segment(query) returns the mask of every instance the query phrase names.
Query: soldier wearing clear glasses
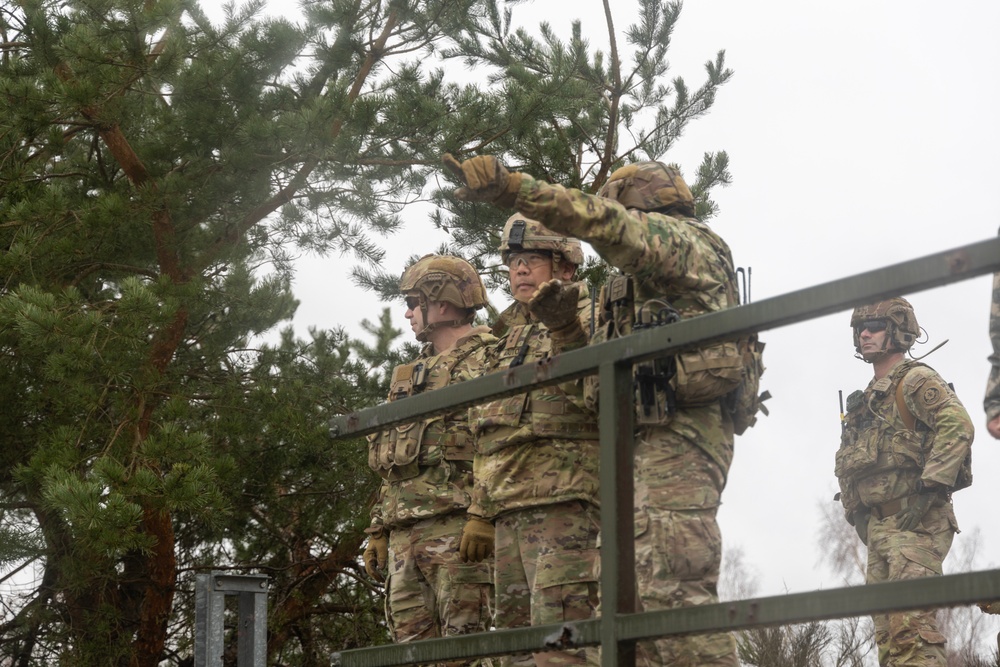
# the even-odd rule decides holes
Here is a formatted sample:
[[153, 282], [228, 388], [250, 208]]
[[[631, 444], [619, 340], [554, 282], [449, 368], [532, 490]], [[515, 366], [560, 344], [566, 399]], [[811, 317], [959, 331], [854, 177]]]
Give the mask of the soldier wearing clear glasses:
[[[594, 415], [583, 407], [583, 383], [574, 381], [497, 400], [470, 409], [470, 425], [476, 441], [472, 502], [461, 545], [462, 558], [475, 562], [495, 551], [495, 626], [501, 629], [583, 620], [594, 617], [598, 602], [598, 427]], [[590, 328], [590, 301], [584, 284], [571, 281], [583, 258], [581, 242], [549, 230], [537, 222], [518, 214], [506, 221], [500, 254], [508, 268], [513, 302], [493, 328], [502, 340], [482, 351], [486, 369], [496, 371], [543, 360], [560, 351], [587, 345]], [[519, 660], [543, 667], [585, 664], [592, 649], [541, 652]]]

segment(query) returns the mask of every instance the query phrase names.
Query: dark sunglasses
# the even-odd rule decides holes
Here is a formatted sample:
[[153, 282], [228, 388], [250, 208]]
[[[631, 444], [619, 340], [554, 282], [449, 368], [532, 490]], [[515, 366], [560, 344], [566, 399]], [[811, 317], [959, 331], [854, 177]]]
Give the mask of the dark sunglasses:
[[415, 296], [411, 296], [404, 299], [406, 305], [409, 310], [415, 310], [419, 307], [420, 303], [420, 298]]
[[878, 333], [887, 329], [887, 322], [884, 320], [875, 319], [877, 320], [865, 320], [857, 324], [855, 327], [856, 332], [860, 334], [862, 332], [867, 329], [871, 333]]

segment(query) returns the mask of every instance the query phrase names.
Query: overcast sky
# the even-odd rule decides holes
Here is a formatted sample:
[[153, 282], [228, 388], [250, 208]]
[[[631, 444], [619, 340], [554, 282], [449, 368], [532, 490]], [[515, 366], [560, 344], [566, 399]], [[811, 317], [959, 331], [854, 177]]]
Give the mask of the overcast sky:
[[[684, 138], [665, 159], [693, 174], [705, 151], [728, 151], [734, 183], [713, 193], [722, 211], [711, 224], [730, 244], [737, 264], [753, 268], [753, 296], [758, 300], [992, 237], [1000, 225], [1000, 39], [1000, 2], [935, 3], [907, 1], [815, 3], [796, 0], [749, 2], [742, 0], [688, 0], [671, 46], [672, 75], [683, 76], [692, 89], [704, 80], [703, 65], [722, 48], [736, 77], [721, 89], [711, 115], [692, 123]], [[762, 385], [771, 391], [770, 415], [737, 441], [735, 458], [719, 515], [727, 550], [738, 546], [759, 579], [760, 596], [841, 586], [822, 564], [817, 535], [821, 504], [830, 503], [837, 487], [832, 468], [840, 433], [838, 395], [866, 386], [872, 368], [854, 359], [848, 311], [764, 333], [766, 371]], [[980, 530], [980, 568], [999, 566], [1000, 536], [995, 490], [1000, 482], [1000, 444], [987, 434], [982, 404], [990, 350], [988, 335], [989, 277], [983, 277], [908, 296], [931, 342], [916, 349], [919, 355], [946, 338], [951, 342], [925, 360], [953, 384], [976, 424], [973, 486], [956, 494], [955, 509], [962, 531], [952, 551]], [[357, 321], [377, 318], [384, 304], [348, 285], [349, 262], [336, 258], [305, 262], [295, 290], [302, 303], [295, 320], [296, 328], [342, 326], [361, 336]], [[384, 267], [402, 269], [406, 256], [433, 251], [439, 241], [421, 214], [390, 245]], [[573, 4], [588, 36], [605, 33], [601, 1], [581, 0]], [[551, 11], [550, 21], [565, 34], [570, 19], [536, 3], [531, 12]], [[615, 7], [620, 36], [633, 9]], [[398, 328], [408, 331], [400, 304], [392, 304]]]

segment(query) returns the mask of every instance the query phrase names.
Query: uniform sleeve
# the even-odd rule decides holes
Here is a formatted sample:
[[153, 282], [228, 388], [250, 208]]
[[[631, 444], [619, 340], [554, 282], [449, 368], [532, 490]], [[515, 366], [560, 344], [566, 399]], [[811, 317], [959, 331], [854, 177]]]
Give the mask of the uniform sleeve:
[[970, 417], [959, 399], [936, 372], [928, 368], [919, 368], [908, 373], [903, 381], [904, 401], [912, 414], [929, 429], [924, 467], [921, 477], [921, 481], [934, 483], [947, 487], [954, 485], [962, 464], [969, 453], [974, 436], [974, 427]]
[[991, 365], [991, 369], [988, 380], [984, 402], [984, 408], [988, 421], [993, 419], [1000, 415], [1000, 272], [994, 274], [990, 320], [990, 336], [994, 353], [989, 358]]
[[370, 515], [371, 519], [370, 526], [372, 529], [384, 526], [383, 503], [388, 484], [387, 480], [383, 480], [377, 494], [375, 501], [370, 510]]
[[473, 481], [470, 493], [470, 503], [466, 511], [468, 515], [485, 518], [484, 504], [487, 500], [486, 495], [486, 488], [484, 484], [479, 483], [483, 476], [482, 469], [485, 464], [485, 456], [479, 453], [478, 447], [473, 459]]
[[724, 246], [721, 240], [697, 223], [660, 214], [628, 210], [616, 201], [536, 180], [525, 174], [516, 204], [519, 211], [552, 229], [587, 242], [609, 263], [624, 272], [635, 276], [638, 283], [651, 292], [669, 296], [679, 292], [697, 296], [701, 304], [692, 304], [692, 311], [683, 314], [689, 316], [713, 312], [731, 306], [726, 295], [727, 273], [717, 245]]

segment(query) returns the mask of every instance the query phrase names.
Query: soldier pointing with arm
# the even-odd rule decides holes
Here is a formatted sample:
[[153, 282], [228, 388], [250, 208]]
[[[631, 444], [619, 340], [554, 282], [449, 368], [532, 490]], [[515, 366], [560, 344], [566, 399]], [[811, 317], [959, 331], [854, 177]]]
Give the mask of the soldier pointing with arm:
[[[716, 518], [733, 453], [734, 423], [725, 399], [741, 382], [744, 362], [734, 343], [720, 343], [676, 358], [665, 358], [636, 366], [636, 378], [640, 388], [635, 445], [635, 515], [637, 584], [641, 611], [716, 603], [721, 553], [721, 534]], [[555, 231], [586, 241], [607, 261], [625, 274], [610, 306], [626, 323], [608, 322], [609, 331], [625, 335], [636, 322], [648, 327], [673, 321], [674, 313], [687, 319], [738, 305], [735, 273], [728, 245], [708, 227], [695, 219], [692, 195], [677, 171], [657, 162], [636, 163], [616, 171], [598, 196], [537, 180], [527, 174], [509, 173], [494, 156], [477, 156], [460, 164], [448, 155], [444, 162], [466, 185], [456, 191], [456, 198], [514, 208]], [[638, 664], [683, 667], [738, 667], [735, 642], [729, 633], [679, 637], [638, 644]]]

